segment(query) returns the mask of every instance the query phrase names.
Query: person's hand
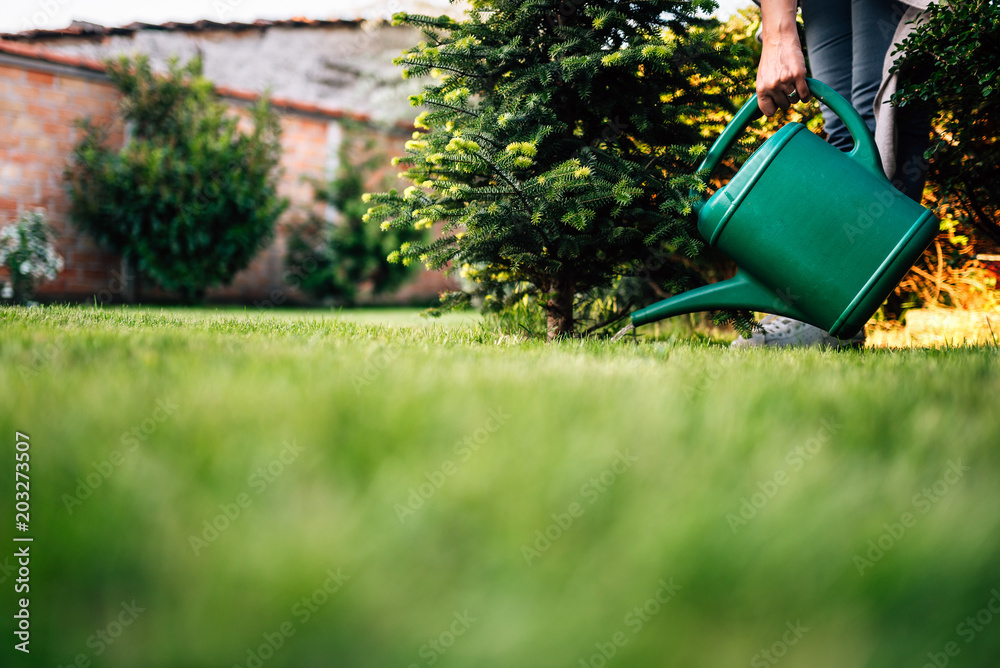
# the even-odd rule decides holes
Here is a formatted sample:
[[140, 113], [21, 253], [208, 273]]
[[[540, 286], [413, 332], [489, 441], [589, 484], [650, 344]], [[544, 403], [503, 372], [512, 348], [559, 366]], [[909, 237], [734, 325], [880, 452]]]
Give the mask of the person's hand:
[[762, 3], [763, 26], [762, 35], [762, 54], [757, 73], [756, 90], [759, 108], [767, 116], [772, 116], [779, 108], [787, 110], [793, 102], [809, 100], [810, 94], [806, 80], [806, 70], [805, 61], [795, 22], [795, 1], [770, 0]]
[[800, 100], [804, 101], [809, 99], [810, 95], [806, 79], [806, 69], [804, 56], [797, 35], [793, 38], [782, 37], [770, 42], [765, 40], [756, 80], [756, 91], [759, 107], [766, 116], [772, 116], [779, 108], [787, 110], [791, 104]]

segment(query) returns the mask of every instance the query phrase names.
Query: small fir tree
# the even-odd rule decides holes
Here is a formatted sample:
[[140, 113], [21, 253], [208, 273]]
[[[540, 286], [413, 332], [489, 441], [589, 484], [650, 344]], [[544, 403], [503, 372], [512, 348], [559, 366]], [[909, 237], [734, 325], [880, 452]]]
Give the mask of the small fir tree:
[[486, 308], [500, 309], [530, 297], [538, 298], [546, 313], [549, 338], [575, 334], [577, 296], [599, 288], [607, 288], [654, 252], [670, 251], [696, 257], [703, 244], [693, 224], [690, 189], [705, 189], [692, 166], [705, 149], [700, 118], [731, 106], [727, 77], [721, 75], [732, 59], [718, 47], [703, 15], [716, 7], [712, 0], [627, 2], [577, 0], [542, 0], [537, 2], [475, 1], [465, 21], [398, 14], [394, 22], [421, 27], [427, 39], [398, 58], [406, 77], [429, 75], [436, 80], [410, 101], [427, 109], [414, 122], [418, 129], [399, 162], [413, 185], [404, 192], [373, 193], [368, 218], [386, 229], [427, 228], [442, 221], [444, 234], [428, 242], [404, 244], [394, 258], [404, 262], [422, 261], [432, 268], [459, 269], [476, 283], [472, 292], [444, 296], [445, 303], [460, 303], [478, 295]]
[[133, 60], [126, 57], [106, 63], [109, 77], [122, 94], [120, 110], [131, 137], [119, 151], [107, 145], [106, 131], [83, 121], [84, 136], [76, 148], [66, 174], [71, 200], [71, 216], [76, 224], [134, 264], [139, 274], [151, 278], [167, 290], [176, 290], [185, 302], [198, 301], [207, 287], [229, 282], [272, 237], [275, 223], [288, 203], [277, 195], [277, 167], [281, 152], [279, 119], [265, 99], [248, 112], [253, 128], [245, 133], [238, 118], [219, 100], [211, 83], [203, 77], [200, 58], [183, 65], [173, 60], [166, 75], [155, 74], [146, 56]]

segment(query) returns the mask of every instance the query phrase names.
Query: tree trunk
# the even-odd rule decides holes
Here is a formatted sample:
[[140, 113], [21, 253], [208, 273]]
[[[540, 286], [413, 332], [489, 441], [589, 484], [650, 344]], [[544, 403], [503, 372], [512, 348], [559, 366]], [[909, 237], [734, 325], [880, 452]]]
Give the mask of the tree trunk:
[[135, 304], [139, 302], [140, 298], [140, 283], [138, 273], [138, 264], [135, 260], [125, 257], [122, 261], [122, 293], [123, 301], [128, 304]]
[[549, 297], [545, 307], [547, 315], [547, 337], [549, 341], [562, 337], [574, 335], [575, 324], [573, 316], [573, 310], [575, 298], [575, 284], [572, 280], [554, 279], [549, 287]]
[[206, 290], [202, 287], [197, 287], [185, 285], [178, 288], [179, 300], [186, 306], [197, 306], [203, 303]]

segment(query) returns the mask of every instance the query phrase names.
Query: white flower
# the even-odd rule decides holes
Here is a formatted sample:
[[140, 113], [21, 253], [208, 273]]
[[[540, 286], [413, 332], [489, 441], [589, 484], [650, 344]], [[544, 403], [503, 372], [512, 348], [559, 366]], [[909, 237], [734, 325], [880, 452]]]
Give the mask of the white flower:
[[13, 298], [14, 294], [12, 285], [7, 281], [0, 292], [0, 298], [7, 299]]
[[[32, 213], [25, 214], [14, 223], [0, 229], [0, 264], [7, 266], [11, 273], [32, 279], [54, 279], [63, 266], [63, 258], [57, 254], [49, 238], [50, 230], [44, 220], [44, 212], [40, 210]], [[2, 293], [7, 299], [13, 296], [14, 288], [9, 283], [2, 288]], [[19, 262], [14, 258], [23, 258]]]

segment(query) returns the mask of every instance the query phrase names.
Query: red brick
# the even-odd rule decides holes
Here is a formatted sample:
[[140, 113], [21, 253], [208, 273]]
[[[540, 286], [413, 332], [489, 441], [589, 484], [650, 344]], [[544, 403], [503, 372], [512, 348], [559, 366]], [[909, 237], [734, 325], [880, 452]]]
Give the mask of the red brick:
[[40, 85], [53, 86], [55, 82], [55, 76], [50, 73], [34, 71], [29, 70], [27, 73], [27, 81]]
[[0, 192], [8, 197], [16, 200], [20, 203], [24, 204], [30, 200], [33, 203], [38, 194], [38, 187], [34, 184], [19, 184], [8, 186], [0, 186]]
[[43, 125], [43, 130], [50, 138], [57, 139], [68, 137], [72, 131], [72, 127], [61, 123], [45, 122]]
[[[112, 112], [106, 105], [90, 102], [82, 101], [79, 103], [74, 102], [71, 106], [76, 110], [79, 119], [92, 119], [96, 116], [108, 117]], [[101, 124], [92, 122], [92, 124], [101, 125]]]
[[78, 255], [73, 261], [73, 265], [82, 271], [84, 277], [90, 278], [106, 276], [108, 272], [115, 267], [108, 268], [108, 263], [115, 259], [105, 253], [95, 254], [88, 255], [91, 259], [81, 260]]
[[15, 84], [10, 87], [10, 95], [16, 99], [19, 99], [25, 102], [32, 100], [41, 99], [42, 91], [48, 89], [42, 89], [35, 85], [24, 83], [20, 84]]
[[15, 114], [20, 113], [24, 113], [26, 106], [22, 101], [11, 98], [7, 96], [0, 97], [0, 113], [10, 113]]
[[100, 252], [92, 248], [86, 249], [82, 249], [78, 247], [72, 251], [73, 259], [75, 264], [94, 263], [102, 262], [107, 259], [107, 254]]
[[25, 76], [25, 70], [19, 68], [15, 68], [4, 66], [0, 66], [0, 79], [4, 79], [18, 81], [22, 81]]
[[26, 170], [14, 163], [9, 163], [5, 164], [0, 164], [0, 179], [7, 180], [19, 180], [25, 176]]
[[36, 163], [37, 157], [28, 153], [23, 152], [19, 147], [20, 143], [13, 148], [17, 149], [10, 152], [8, 160], [17, 163], [31, 164]]
[[61, 76], [58, 80], [58, 88], [67, 91], [72, 91], [76, 92], [85, 91], [89, 91], [95, 89], [110, 89], [113, 87], [67, 76]]
[[58, 105], [68, 105], [72, 97], [67, 93], [55, 90], [46, 90], [41, 92], [41, 99], [46, 103]]
[[[86, 268], [82, 268], [80, 272], [82, 280], [91, 281], [97, 283], [105, 281], [110, 277], [111, 268], [100, 269]], [[102, 264], [107, 258], [101, 258]]]
[[[50, 224], [61, 234], [70, 229], [65, 221], [69, 211], [69, 208], [64, 200], [67, 199], [63, 196], [53, 200], [48, 206], [47, 210], [50, 216]], [[77, 232], [70, 230], [75, 237]], [[60, 195], [64, 194], [62, 191]]]
[[32, 136], [26, 138], [24, 142], [25, 147], [30, 150], [42, 153], [52, 153], [55, 149], [55, 141], [45, 136]]
[[66, 293], [76, 296], [89, 295], [94, 294], [101, 288], [88, 282], [77, 280], [67, 281], [64, 289]]
[[48, 120], [57, 120], [58, 116], [58, 112], [57, 109], [50, 106], [29, 103], [27, 106], [27, 113], [37, 118]]
[[25, 115], [19, 115], [10, 126], [9, 131], [14, 134], [18, 134], [22, 135], [29, 134], [39, 134], [41, 131], [41, 121], [33, 117]]
[[58, 120], [59, 120], [72, 126], [78, 119], [84, 118], [87, 114], [83, 114], [78, 110], [74, 108], [65, 109], [61, 108], [56, 111]]
[[28, 181], [43, 182], [48, 181], [52, 175], [51, 170], [35, 168], [29, 167], [23, 171], [23, 178]]

